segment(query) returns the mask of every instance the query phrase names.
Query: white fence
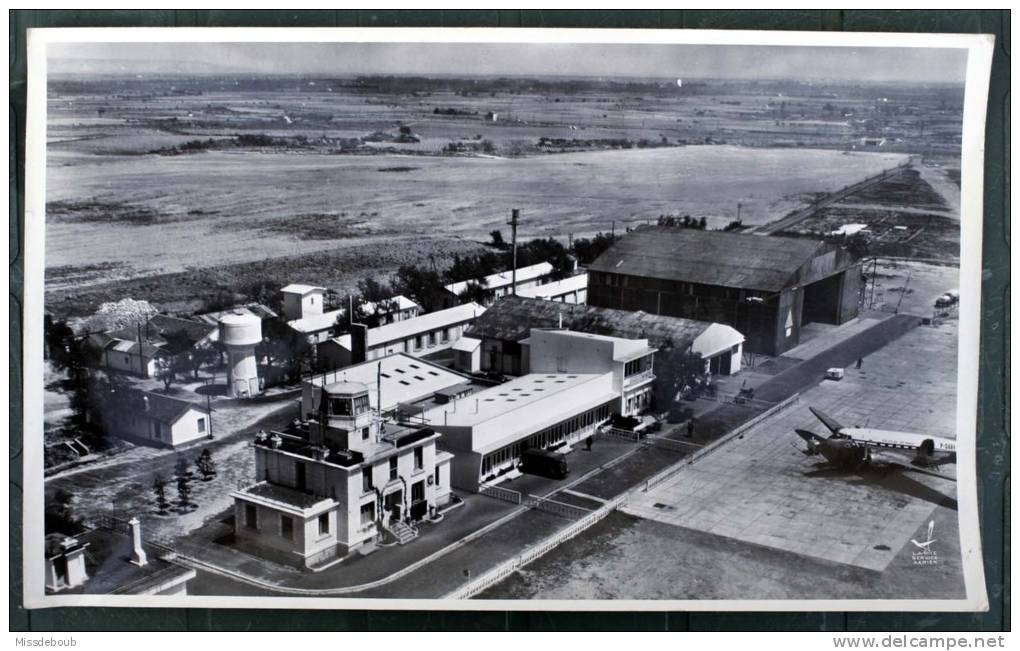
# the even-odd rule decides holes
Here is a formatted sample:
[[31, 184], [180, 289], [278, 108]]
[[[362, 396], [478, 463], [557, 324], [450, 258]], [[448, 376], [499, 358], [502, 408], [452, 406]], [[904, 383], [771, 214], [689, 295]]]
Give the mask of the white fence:
[[519, 491], [495, 485], [485, 484], [481, 484], [479, 491], [480, 494], [496, 499], [518, 505], [522, 504], [522, 495]]
[[571, 519], [580, 519], [586, 516], [592, 512], [591, 510], [578, 506], [559, 501], [546, 497], [541, 497], [529, 494], [526, 504], [529, 508], [537, 509], [544, 511]]
[[697, 450], [677, 463], [665, 469], [647, 480], [642, 490], [646, 492], [650, 489], [668, 479], [696, 461], [717, 449], [727, 442], [757, 425], [766, 419], [784, 410], [797, 403], [800, 398], [798, 393], [775, 405], [769, 409], [729, 432], [724, 436]]
[[625, 495], [621, 495], [598, 509], [589, 513], [584, 517], [525, 550], [519, 555], [502, 563], [444, 596], [445, 599], [467, 599], [500, 582], [522, 567], [535, 560], [564, 542], [576, 536], [610, 514], [624, 502]]

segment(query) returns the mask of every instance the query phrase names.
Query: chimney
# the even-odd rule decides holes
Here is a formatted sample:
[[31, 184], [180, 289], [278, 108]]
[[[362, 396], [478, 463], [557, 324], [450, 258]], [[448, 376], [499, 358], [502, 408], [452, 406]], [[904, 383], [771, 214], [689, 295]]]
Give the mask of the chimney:
[[351, 365], [362, 363], [367, 360], [367, 337], [368, 327], [363, 324], [352, 324], [350, 329], [351, 345]]
[[130, 525], [132, 540], [132, 556], [130, 562], [140, 567], [147, 566], [147, 556], [142, 546], [141, 535], [140, 522], [137, 517], [132, 517], [128, 524]]

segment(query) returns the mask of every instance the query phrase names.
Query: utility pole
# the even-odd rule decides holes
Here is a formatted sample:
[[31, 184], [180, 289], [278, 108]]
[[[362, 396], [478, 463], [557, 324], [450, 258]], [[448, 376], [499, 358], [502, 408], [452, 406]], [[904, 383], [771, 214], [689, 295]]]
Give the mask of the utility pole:
[[517, 229], [519, 222], [519, 209], [512, 209], [511, 218], [507, 223], [511, 227], [512, 245], [512, 289], [511, 294], [516, 296], [516, 281], [517, 259]]

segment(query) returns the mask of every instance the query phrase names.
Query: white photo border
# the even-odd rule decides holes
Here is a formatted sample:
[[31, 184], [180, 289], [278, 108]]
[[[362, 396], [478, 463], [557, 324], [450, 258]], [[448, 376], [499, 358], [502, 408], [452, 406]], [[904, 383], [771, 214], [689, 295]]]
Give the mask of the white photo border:
[[[994, 40], [993, 35], [650, 29], [421, 28], [50, 28], [29, 30], [25, 174], [25, 254], [23, 315], [24, 385], [22, 570], [25, 608], [81, 606], [125, 607], [258, 608], [505, 611], [923, 611], [932, 612], [984, 611], [988, 609], [978, 515], [976, 463], [976, 439], [980, 334], [985, 120]], [[957, 407], [959, 529], [966, 595], [963, 599], [729, 600], [471, 600], [305, 597], [46, 595], [43, 576], [44, 499], [43, 454], [43, 345], [47, 96], [47, 46], [56, 43], [132, 43], [207, 43], [527, 43], [757, 46], [962, 49], [967, 50], [961, 167], [960, 334], [958, 352]]]

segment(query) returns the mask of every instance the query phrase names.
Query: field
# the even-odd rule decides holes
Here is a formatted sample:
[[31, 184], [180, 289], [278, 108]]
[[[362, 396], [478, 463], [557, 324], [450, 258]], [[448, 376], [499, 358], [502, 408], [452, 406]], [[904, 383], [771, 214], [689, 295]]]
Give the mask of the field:
[[[48, 201], [60, 211], [48, 221], [48, 262], [54, 266], [116, 263], [135, 273], [166, 272], [331, 248], [355, 235], [358, 243], [437, 233], [453, 238], [486, 239], [490, 229], [503, 227], [511, 206], [522, 209], [527, 237], [588, 233], [639, 224], [668, 213], [706, 216], [719, 228], [735, 218], [738, 201], [746, 224], [766, 222], [801, 206], [803, 195], [835, 189], [900, 163], [902, 155], [845, 154], [836, 151], [744, 149], [722, 145], [680, 148], [573, 153], [522, 159], [410, 157], [397, 155], [335, 156], [313, 154], [208, 152], [189, 156], [104, 158], [51, 169]], [[108, 216], [120, 211], [124, 217], [99, 220], [77, 207], [82, 201], [100, 205]], [[308, 234], [322, 225], [335, 231], [334, 238]]]
[[[917, 152], [954, 161], [960, 104], [959, 88], [843, 87], [792, 83], [695, 82], [681, 90], [663, 81], [375, 78], [340, 79], [250, 78], [183, 78], [139, 76], [55, 81], [50, 85], [47, 166], [47, 293], [53, 312], [80, 317], [102, 300], [131, 293], [180, 312], [225, 287], [262, 282], [311, 282], [345, 290], [366, 274], [384, 277], [402, 263], [443, 265], [450, 253], [476, 250], [494, 228], [503, 228], [511, 207], [522, 210], [521, 238], [580, 236], [652, 222], [664, 214], [706, 217], [711, 228], [721, 228], [739, 216], [749, 226], [776, 220], [819, 196], [898, 164]], [[862, 149], [859, 138], [879, 132], [889, 135], [883, 148]], [[927, 128], [915, 129], [923, 113]]]

